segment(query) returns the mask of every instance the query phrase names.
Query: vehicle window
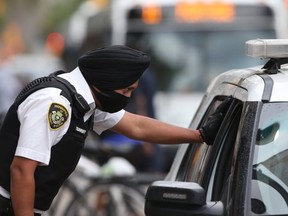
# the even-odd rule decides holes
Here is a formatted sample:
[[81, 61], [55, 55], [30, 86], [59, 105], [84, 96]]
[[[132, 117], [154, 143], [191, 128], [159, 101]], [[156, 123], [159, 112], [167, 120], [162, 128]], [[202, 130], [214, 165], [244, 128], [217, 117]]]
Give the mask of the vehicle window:
[[222, 138], [220, 142], [220, 150], [217, 159], [213, 165], [213, 172], [210, 179], [209, 183], [209, 187], [207, 193], [207, 200], [212, 200], [216, 201], [221, 199], [225, 205], [226, 203], [226, 199], [228, 196], [228, 190], [231, 185], [232, 177], [231, 173], [233, 164], [232, 164], [234, 148], [235, 146], [238, 129], [242, 111], [242, 103], [238, 101], [234, 101], [231, 107], [225, 122], [226, 126], [220, 133], [222, 133]]
[[[217, 201], [221, 200], [225, 206], [229, 204], [229, 189], [231, 185], [233, 177], [231, 174], [233, 169], [233, 155], [239, 124], [240, 123], [243, 106], [242, 102], [234, 99], [224, 119], [213, 146], [201, 145], [191, 145], [190, 150], [184, 160], [187, 164], [182, 167], [186, 170], [185, 176], [185, 180], [199, 183], [207, 191], [206, 200], [209, 201]], [[203, 119], [203, 125], [208, 117], [222, 101], [218, 99], [211, 104], [211, 108]]]
[[[220, 186], [219, 191], [214, 190], [213, 194], [214, 193], [222, 192], [222, 188], [230, 174], [230, 169], [227, 171], [223, 169], [218, 168], [217, 172], [221, 172], [221, 176], [215, 175], [216, 170], [216, 166], [215, 164], [219, 163], [221, 157], [223, 161], [222, 160], [221, 166], [224, 166], [228, 164], [227, 161], [232, 159], [233, 152], [234, 147], [235, 139], [239, 122], [242, 105], [240, 108], [237, 104], [241, 104], [235, 100], [232, 104], [225, 118], [225, 124], [223, 121], [220, 132], [222, 129], [226, 132], [225, 133], [221, 132], [218, 133], [218, 141], [212, 146], [205, 145], [201, 144], [194, 144], [190, 146], [185, 156], [179, 173], [178, 174], [178, 180], [183, 180], [187, 181], [196, 182], [200, 184], [203, 188], [208, 189], [209, 184], [213, 184], [215, 180], [219, 188]], [[207, 120], [208, 116], [212, 114], [215, 110], [221, 103], [224, 98], [216, 98], [211, 104], [201, 123], [202, 126]], [[222, 148], [223, 139], [224, 140], [229, 143], [226, 145], [230, 148]], [[212, 188], [210, 188], [209, 196], [208, 194], [206, 199], [211, 200], [212, 196]], [[218, 154], [222, 151], [222, 155]], [[236, 115], [237, 111], [239, 113]], [[237, 116], [237, 121], [235, 120]]]
[[[203, 173], [204, 165], [203, 163], [211, 150], [210, 149], [207, 145], [200, 144], [196, 143], [197, 144], [190, 145], [186, 155], [185, 156], [181, 165], [181, 169], [179, 171], [177, 179], [181, 180], [185, 179], [187, 181], [196, 182], [200, 184], [201, 184], [202, 178], [201, 172], [202, 173]], [[216, 99], [211, 105], [208, 110], [202, 121], [201, 125], [205, 123], [210, 115], [212, 114], [221, 103], [222, 102], [220, 99]]]
[[254, 153], [253, 164], [253, 172], [251, 189], [251, 210], [254, 215], [288, 215], [288, 168], [287, 170], [288, 162], [288, 141], [287, 137], [288, 131], [288, 103], [268, 103], [263, 105], [263, 108], [261, 114]]

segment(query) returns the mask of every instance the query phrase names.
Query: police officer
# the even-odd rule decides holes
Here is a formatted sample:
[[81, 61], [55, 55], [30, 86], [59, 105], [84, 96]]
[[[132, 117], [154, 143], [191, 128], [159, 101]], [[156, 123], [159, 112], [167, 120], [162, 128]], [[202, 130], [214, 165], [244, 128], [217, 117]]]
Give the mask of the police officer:
[[61, 72], [54, 73], [47, 77], [36, 79], [26, 86], [18, 96], [6, 115], [0, 134], [0, 216], [7, 215], [25, 216], [40, 215], [49, 208], [63, 182], [74, 170], [78, 162], [88, 130], [92, 129], [99, 134], [109, 129], [134, 139], [155, 143], [179, 144], [204, 141], [208, 144], [212, 144], [215, 135], [223, 117], [226, 107], [211, 116], [207, 124], [199, 130], [193, 130], [163, 123], [154, 119], [130, 113], [123, 110], [129, 101], [132, 93], [137, 87], [140, 77], [149, 65], [151, 59], [144, 53], [125, 46], [115, 45], [94, 50], [80, 57], [78, 61], [78, 67], [69, 73]]

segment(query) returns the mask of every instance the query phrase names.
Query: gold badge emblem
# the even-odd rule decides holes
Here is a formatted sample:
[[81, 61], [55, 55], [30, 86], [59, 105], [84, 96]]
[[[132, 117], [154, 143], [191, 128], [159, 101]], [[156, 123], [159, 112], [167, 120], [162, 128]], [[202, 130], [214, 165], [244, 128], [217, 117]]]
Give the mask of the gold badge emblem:
[[54, 130], [59, 128], [64, 125], [65, 122], [67, 121], [69, 114], [67, 110], [63, 105], [56, 103], [52, 103], [50, 106], [48, 114], [48, 119], [50, 128]]

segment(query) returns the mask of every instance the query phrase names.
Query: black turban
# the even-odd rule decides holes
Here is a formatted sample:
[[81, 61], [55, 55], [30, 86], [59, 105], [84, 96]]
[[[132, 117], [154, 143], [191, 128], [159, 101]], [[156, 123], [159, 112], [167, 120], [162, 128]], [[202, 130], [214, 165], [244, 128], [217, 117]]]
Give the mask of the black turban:
[[88, 84], [93, 85], [100, 89], [113, 90], [125, 88], [131, 85], [137, 81], [150, 64], [150, 58], [144, 53], [140, 51], [130, 48], [126, 46], [118, 45], [113, 45], [113, 46], [95, 49], [80, 57], [78, 61], [78, 65], [80, 70]]

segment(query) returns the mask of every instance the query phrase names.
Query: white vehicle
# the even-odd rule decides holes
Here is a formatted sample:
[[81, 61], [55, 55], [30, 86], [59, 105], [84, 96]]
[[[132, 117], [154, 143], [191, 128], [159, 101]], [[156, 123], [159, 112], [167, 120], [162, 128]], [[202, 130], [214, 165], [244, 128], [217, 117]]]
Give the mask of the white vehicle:
[[197, 108], [205, 90], [209, 82], [220, 73], [233, 68], [248, 67], [252, 65], [259, 64], [259, 60], [250, 58], [244, 55], [245, 51], [242, 45], [251, 38], [287, 38], [287, 20], [285, 1], [281, 0], [227, 0], [209, 1], [189, 0], [111, 0], [111, 6], [112, 44], [123, 44], [139, 48], [149, 53], [152, 57], [152, 63], [151, 67], [157, 78], [159, 90], [155, 98], [156, 117], [160, 120], [184, 126], [188, 125]]
[[164, 181], [156, 181], [148, 189], [146, 195], [145, 216], [169, 216], [206, 215], [225, 216], [288, 215], [288, 175], [287, 171], [288, 159], [288, 144], [287, 140], [288, 124], [288, 97], [286, 93], [288, 89], [288, 40], [262, 40], [258, 39], [247, 41], [247, 55], [255, 58], [262, 59], [262, 65], [246, 68], [234, 69], [221, 74], [214, 79], [209, 85], [198, 110], [190, 124], [191, 129], [199, 128], [206, 123], [208, 118], [214, 111], [227, 97], [231, 97], [231, 103], [215, 138], [213, 145], [194, 143], [181, 145], [169, 173]]

